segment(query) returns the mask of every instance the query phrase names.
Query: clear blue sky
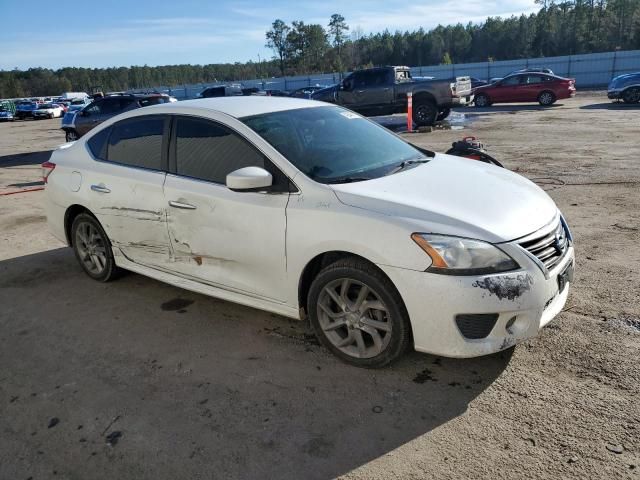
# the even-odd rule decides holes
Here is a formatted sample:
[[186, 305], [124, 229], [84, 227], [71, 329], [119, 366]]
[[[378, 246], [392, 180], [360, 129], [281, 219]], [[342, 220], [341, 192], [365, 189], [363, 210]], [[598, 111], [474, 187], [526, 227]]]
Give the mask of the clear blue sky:
[[288, 0], [212, 0], [208, 1], [180, 0], [171, 1], [157, 0], [117, 0], [100, 2], [57, 0], [0, 0], [0, 69], [38, 67], [57, 68], [63, 66], [102, 67], [112, 66], [222, 63], [270, 58], [273, 54], [264, 47], [265, 33], [274, 19], [280, 18], [288, 23], [295, 19], [326, 25], [331, 14], [342, 13], [352, 30], [358, 29], [364, 34], [385, 30], [412, 30], [422, 26], [427, 30], [439, 24], [479, 22], [490, 16], [506, 16], [537, 11], [533, 0], [359, 0], [311, 2]]

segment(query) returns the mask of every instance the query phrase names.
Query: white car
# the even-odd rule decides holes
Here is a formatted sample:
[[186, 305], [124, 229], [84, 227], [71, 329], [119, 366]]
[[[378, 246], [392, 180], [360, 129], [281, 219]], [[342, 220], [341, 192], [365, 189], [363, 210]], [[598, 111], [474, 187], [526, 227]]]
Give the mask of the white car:
[[396, 359], [408, 348], [450, 357], [470, 357], [498, 352], [534, 335], [563, 309], [573, 276], [574, 250], [570, 230], [551, 198], [532, 182], [510, 171], [476, 161], [434, 153], [414, 147], [386, 129], [346, 109], [309, 100], [270, 97], [226, 97], [156, 105], [123, 113], [105, 122], [78, 141], [61, 146], [43, 166], [46, 187], [48, 224], [55, 235], [71, 246], [87, 275], [102, 282], [113, 279], [120, 268], [133, 271], [186, 289], [294, 318], [308, 318], [321, 342], [341, 359], [357, 366], [379, 367]]
[[35, 110], [33, 111], [33, 115], [35, 119], [42, 118], [58, 118], [64, 116], [64, 112], [63, 108], [56, 104], [39, 104]]

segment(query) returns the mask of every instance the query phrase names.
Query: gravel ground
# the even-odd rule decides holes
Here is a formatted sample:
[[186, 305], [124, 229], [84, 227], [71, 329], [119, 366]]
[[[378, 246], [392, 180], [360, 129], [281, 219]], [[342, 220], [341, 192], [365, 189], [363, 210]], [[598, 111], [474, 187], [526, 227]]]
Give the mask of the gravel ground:
[[[0, 196], [0, 479], [176, 479], [180, 478], [395, 479], [639, 478], [640, 466], [639, 342], [640, 338], [640, 168], [638, 154], [640, 106], [613, 105], [600, 93], [586, 93], [548, 109], [525, 105], [461, 110], [456, 119], [462, 130], [440, 128], [430, 133], [405, 134], [412, 142], [441, 151], [464, 135], [477, 135], [504, 165], [534, 180], [549, 192], [567, 217], [576, 239], [577, 277], [564, 312], [536, 338], [517, 347], [515, 351], [477, 359], [455, 360], [412, 353], [390, 368], [372, 372], [345, 366], [323, 350], [302, 323], [199, 295], [132, 274], [107, 285], [91, 281], [81, 271], [71, 252], [46, 232], [42, 191]], [[33, 187], [50, 149], [63, 141], [58, 120], [0, 124], [0, 193]]]

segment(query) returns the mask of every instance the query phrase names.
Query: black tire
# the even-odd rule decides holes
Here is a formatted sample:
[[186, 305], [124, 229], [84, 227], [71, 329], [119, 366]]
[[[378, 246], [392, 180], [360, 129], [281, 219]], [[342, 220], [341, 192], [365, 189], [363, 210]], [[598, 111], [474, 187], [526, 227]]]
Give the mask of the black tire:
[[[358, 367], [371, 368], [380, 368], [398, 359], [410, 347], [412, 335], [407, 312], [401, 297], [393, 284], [384, 274], [373, 265], [357, 257], [348, 257], [339, 260], [323, 268], [313, 281], [307, 297], [307, 305], [310, 322], [316, 336], [325, 347], [344, 362]], [[329, 288], [333, 283], [345, 280], [368, 287], [369, 294], [378, 299], [385, 308], [384, 315], [378, 309], [379, 317], [373, 318], [373, 308], [367, 311], [369, 316], [361, 316], [360, 326], [342, 326], [340, 331], [331, 327], [330, 334], [321, 327], [320, 311], [324, 309], [320, 307], [321, 295], [326, 295], [325, 287]], [[361, 323], [368, 320], [380, 321], [390, 329], [384, 335], [383, 340], [384, 346], [379, 354], [362, 358], [345, 352], [333, 344], [328, 335], [341, 335], [352, 336], [351, 330], [359, 330], [360, 339], [364, 338], [369, 344], [367, 348], [375, 349], [373, 337], [364, 330], [370, 327]], [[340, 314], [346, 323], [349, 314]], [[358, 349], [354, 345], [343, 347]]]
[[[92, 216], [86, 213], [81, 213], [75, 217], [72, 224], [70, 237], [73, 250], [80, 265], [88, 276], [95, 280], [102, 282], [108, 282], [114, 279], [119, 275], [120, 271], [116, 265], [113, 256], [112, 247], [106, 234], [98, 221]], [[83, 242], [82, 237], [86, 239], [85, 228], [90, 228], [97, 236], [94, 248], [90, 248]], [[99, 262], [102, 268], [96, 268], [93, 270], [87, 265], [92, 264], [95, 268], [98, 264], [88, 257], [97, 255], [103, 256], [103, 261]], [[99, 245], [102, 246], [103, 255], [99, 254], [97, 249]], [[96, 255], [85, 255], [86, 252], [94, 253]]]
[[427, 100], [423, 100], [421, 101], [417, 101], [413, 108], [413, 122], [418, 126], [433, 126], [435, 123], [439, 113], [438, 109], [434, 102]]
[[538, 99], [539, 104], [543, 106], [549, 106], [555, 103], [556, 101], [556, 97], [554, 93], [550, 91], [544, 91], [539, 94]]
[[621, 96], [624, 103], [629, 104], [640, 103], [640, 88], [634, 87], [636, 88], [630, 88], [624, 91]]
[[439, 112], [437, 117], [437, 121], [442, 121], [446, 119], [450, 114], [451, 110], [450, 108], [445, 108]]
[[480, 93], [482, 94], [477, 94], [474, 99], [474, 103], [477, 108], [483, 108], [491, 106], [491, 103], [489, 97], [485, 94]]
[[70, 142], [78, 140], [79, 136], [75, 130], [65, 130], [65, 138], [66, 142]]

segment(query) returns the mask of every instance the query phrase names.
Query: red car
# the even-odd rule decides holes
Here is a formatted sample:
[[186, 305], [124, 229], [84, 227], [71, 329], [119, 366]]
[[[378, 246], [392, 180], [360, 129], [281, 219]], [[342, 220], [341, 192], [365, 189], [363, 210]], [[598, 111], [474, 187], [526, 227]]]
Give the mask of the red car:
[[474, 90], [476, 107], [486, 107], [496, 103], [537, 102], [544, 106], [552, 105], [557, 100], [576, 96], [575, 79], [569, 79], [549, 74], [528, 72], [510, 75], [489, 85], [479, 87]]

